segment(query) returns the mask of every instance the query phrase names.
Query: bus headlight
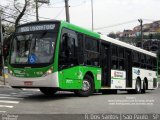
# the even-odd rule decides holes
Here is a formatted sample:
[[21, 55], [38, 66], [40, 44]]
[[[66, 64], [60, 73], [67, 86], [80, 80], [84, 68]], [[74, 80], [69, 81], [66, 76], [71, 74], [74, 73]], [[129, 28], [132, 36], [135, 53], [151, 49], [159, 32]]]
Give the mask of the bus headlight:
[[45, 73], [47, 74], [51, 74], [52, 73], [52, 69], [50, 69]]
[[53, 68], [48, 69], [46, 72], [45, 72], [43, 76], [45, 76], [51, 74], [52, 74], [53, 70]]
[[12, 70], [8, 70], [8, 73], [12, 75], [13, 75], [13, 74]]

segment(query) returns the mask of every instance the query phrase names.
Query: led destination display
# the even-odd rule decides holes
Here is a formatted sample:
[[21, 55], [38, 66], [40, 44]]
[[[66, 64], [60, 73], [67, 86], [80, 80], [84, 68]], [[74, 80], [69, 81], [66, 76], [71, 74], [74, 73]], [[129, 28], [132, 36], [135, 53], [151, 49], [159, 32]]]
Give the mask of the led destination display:
[[55, 28], [55, 24], [42, 24], [38, 25], [34, 25], [24, 26], [19, 27], [16, 31], [17, 33], [28, 32], [38, 31], [47, 30], [54, 30]]

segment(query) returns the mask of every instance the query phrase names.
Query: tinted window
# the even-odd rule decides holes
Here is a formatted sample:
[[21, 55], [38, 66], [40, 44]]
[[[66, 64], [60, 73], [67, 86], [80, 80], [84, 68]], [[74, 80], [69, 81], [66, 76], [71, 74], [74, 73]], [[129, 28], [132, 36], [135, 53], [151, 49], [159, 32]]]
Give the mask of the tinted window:
[[119, 47], [119, 56], [120, 58], [124, 58], [124, 48]]
[[99, 45], [97, 40], [92, 38], [86, 37], [85, 42], [85, 49], [88, 50], [96, 52], [100, 51], [99, 50]]
[[138, 53], [135, 51], [133, 51], [133, 61], [138, 62]]
[[75, 31], [69, 30], [64, 28], [62, 32], [61, 41], [60, 47], [59, 60], [59, 68], [61, 69], [77, 65], [78, 63], [78, 44], [77, 33]]
[[118, 46], [112, 45], [112, 56], [118, 56], [117, 47]]
[[125, 60], [124, 57], [124, 48], [120, 47], [121, 46], [112, 45], [112, 69], [116, 69], [123, 70], [125, 69], [124, 60]]
[[84, 55], [85, 63], [86, 65], [97, 66], [99, 66], [99, 40], [94, 39], [88, 36], [86, 36], [85, 39], [85, 57]]

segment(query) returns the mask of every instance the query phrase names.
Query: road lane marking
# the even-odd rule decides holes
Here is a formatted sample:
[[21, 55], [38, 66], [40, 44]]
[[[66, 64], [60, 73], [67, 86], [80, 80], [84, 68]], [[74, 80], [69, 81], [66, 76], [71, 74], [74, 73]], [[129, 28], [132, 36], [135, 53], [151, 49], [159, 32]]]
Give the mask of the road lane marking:
[[1, 97], [18, 97], [23, 98], [25, 94], [21, 95], [23, 94], [12, 95], [6, 94], [0, 94]]
[[24, 89], [26, 88], [22, 89], [24, 91], [41, 91], [38, 89]]
[[0, 94], [0, 96], [11, 96], [13, 95], [5, 94]]
[[35, 94], [23, 94], [26, 96], [30, 96]]
[[18, 104], [20, 102], [18, 101], [12, 101], [4, 100], [0, 100], [0, 103], [9, 103]]
[[13, 106], [5, 105], [0, 105], [0, 107], [12, 108], [13, 108]]
[[1, 97], [0, 95], [0, 99], [17, 99], [21, 100], [25, 98], [12, 97]]
[[9, 94], [15, 95], [18, 93], [11, 93]]
[[5, 113], [7, 111], [0, 111], [0, 113]]

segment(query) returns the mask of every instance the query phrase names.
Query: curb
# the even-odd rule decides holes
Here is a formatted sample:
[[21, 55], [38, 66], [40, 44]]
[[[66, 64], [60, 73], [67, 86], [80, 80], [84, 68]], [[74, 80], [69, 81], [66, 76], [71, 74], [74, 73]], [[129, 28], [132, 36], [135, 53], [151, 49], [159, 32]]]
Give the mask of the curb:
[[11, 86], [7, 85], [0, 85], [0, 88], [11, 88]]
[[11, 87], [7, 82], [4, 86], [4, 83], [0, 78], [0, 88], [11, 88]]

